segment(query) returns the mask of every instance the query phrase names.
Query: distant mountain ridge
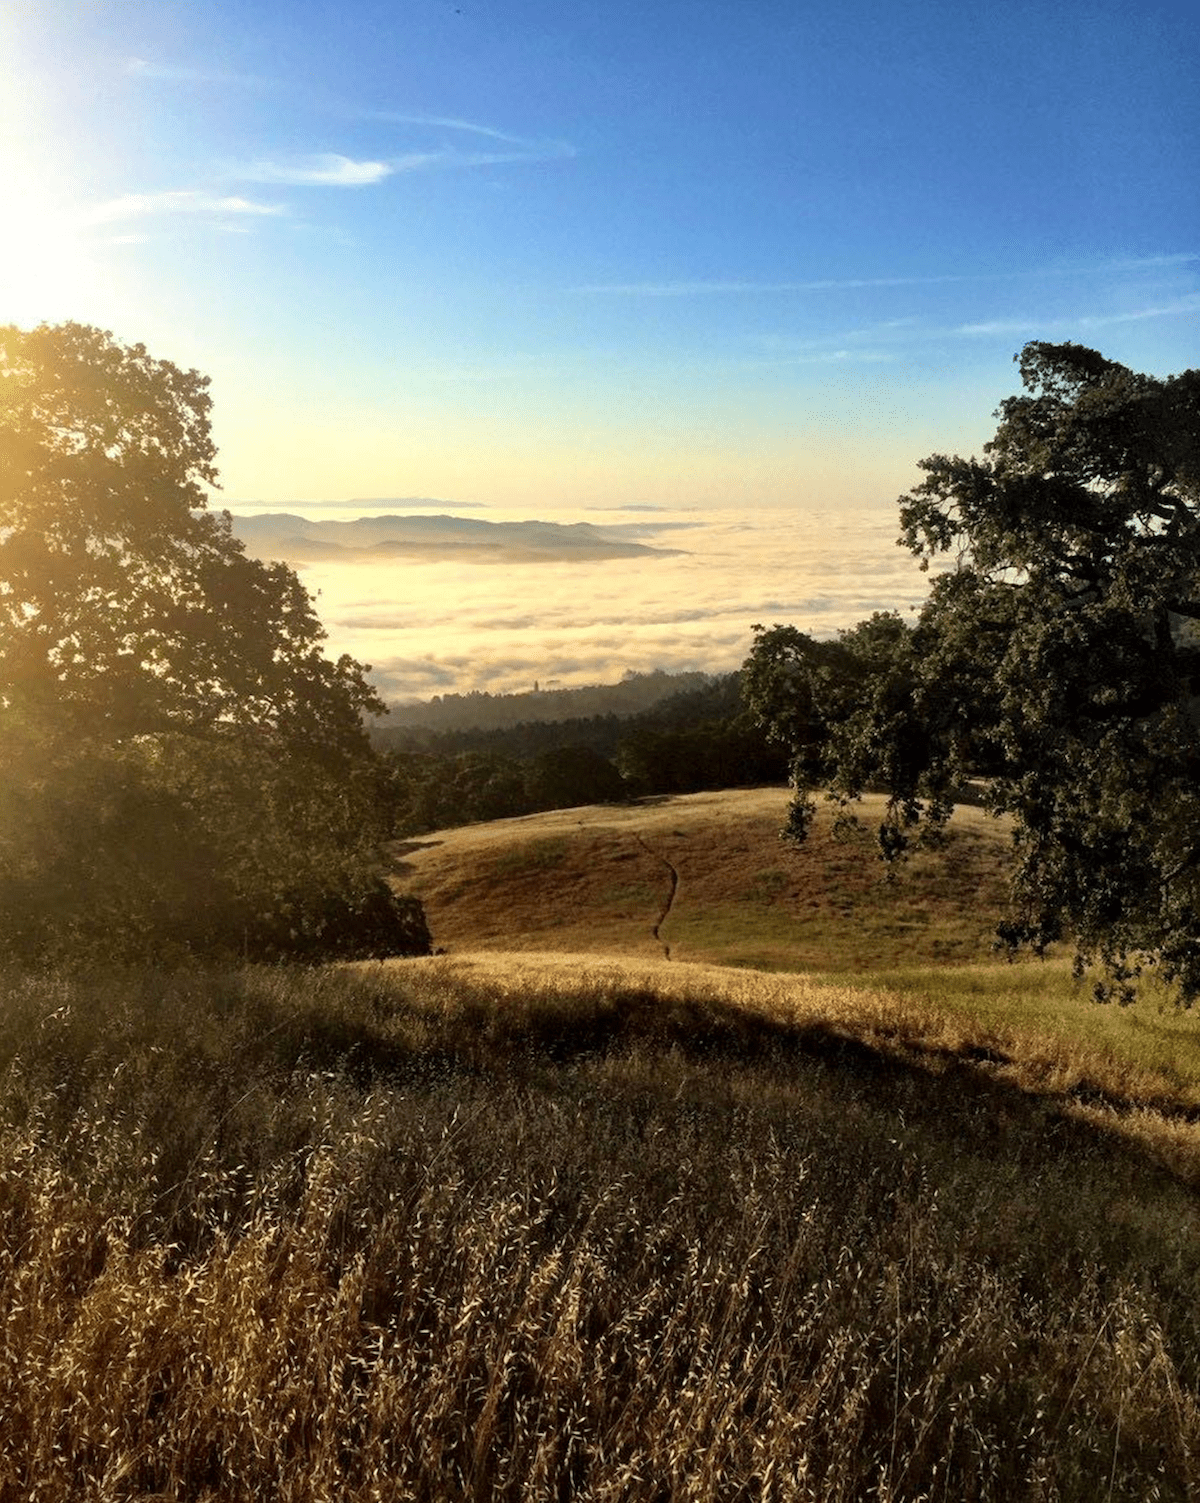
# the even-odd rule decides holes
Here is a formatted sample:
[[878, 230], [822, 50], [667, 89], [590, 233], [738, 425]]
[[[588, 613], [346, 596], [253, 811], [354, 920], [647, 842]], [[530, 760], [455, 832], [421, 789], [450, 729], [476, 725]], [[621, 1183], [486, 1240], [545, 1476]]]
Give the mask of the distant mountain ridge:
[[621, 529], [600, 527], [589, 523], [568, 524], [536, 520], [495, 522], [446, 514], [366, 516], [351, 520], [316, 520], [285, 512], [233, 517], [233, 531], [251, 554], [262, 559], [295, 562], [386, 562], [390, 559], [459, 559], [465, 562], [523, 562], [616, 559], [643, 556], [667, 556], [681, 551], [650, 546], [618, 535]]

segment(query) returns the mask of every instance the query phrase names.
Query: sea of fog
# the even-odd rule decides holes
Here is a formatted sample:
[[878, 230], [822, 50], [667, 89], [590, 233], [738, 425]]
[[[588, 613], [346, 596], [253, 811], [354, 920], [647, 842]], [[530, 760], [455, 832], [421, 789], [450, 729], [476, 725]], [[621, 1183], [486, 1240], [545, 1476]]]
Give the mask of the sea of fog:
[[627, 670], [726, 671], [739, 666], [750, 647], [752, 624], [790, 623], [819, 635], [831, 635], [878, 610], [911, 611], [920, 604], [929, 583], [909, 553], [896, 545], [898, 525], [895, 503], [853, 510], [800, 507], [661, 508], [520, 510], [407, 500], [318, 505], [229, 503], [236, 515], [283, 511], [314, 518], [447, 512], [492, 521], [543, 520], [619, 529], [621, 538], [676, 552], [615, 559], [523, 562], [437, 561], [321, 562], [298, 566], [328, 632], [328, 649], [373, 665], [370, 677], [385, 699], [392, 703], [475, 689], [501, 692], [617, 681]]

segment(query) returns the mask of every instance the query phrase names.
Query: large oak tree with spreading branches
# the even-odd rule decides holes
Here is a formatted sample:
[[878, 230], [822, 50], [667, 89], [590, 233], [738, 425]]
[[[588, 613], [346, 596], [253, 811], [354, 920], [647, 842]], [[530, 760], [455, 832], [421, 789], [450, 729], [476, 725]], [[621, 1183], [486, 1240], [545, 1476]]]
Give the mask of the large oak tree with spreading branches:
[[290, 567], [251, 560], [232, 534], [229, 515], [207, 505], [217, 479], [207, 379], [90, 327], [72, 323], [33, 329], [0, 328], [0, 743], [6, 775], [0, 798], [0, 950], [33, 958], [61, 953], [130, 955], [231, 950], [265, 956], [398, 951], [428, 943], [414, 905], [395, 902], [376, 876], [371, 850], [383, 831], [377, 794], [382, 781], [363, 728], [363, 711], [382, 709], [358, 662], [328, 659], [311, 599]]
[[878, 617], [836, 643], [817, 643], [788, 627], [759, 628], [745, 675], [751, 703], [796, 754], [799, 795], [793, 826], [802, 835], [811, 786], [827, 781], [836, 796], [850, 800], [869, 785], [883, 786], [891, 797], [880, 836], [885, 856], [898, 856], [915, 836], [943, 825], [969, 774], [984, 771], [986, 804], [1014, 821], [1017, 856], [1013, 913], [1000, 928], [1003, 941], [1040, 948], [1068, 936], [1083, 963], [1101, 963], [1097, 995], [1130, 999], [1140, 968], [1150, 960], [1189, 1003], [1200, 990], [1200, 370], [1162, 379], [1140, 374], [1077, 344], [1030, 343], [1018, 357], [1023, 392], [1002, 402], [996, 434], [977, 459], [936, 455], [922, 462], [925, 480], [900, 500], [901, 543], [939, 573], [912, 630], [895, 617]]

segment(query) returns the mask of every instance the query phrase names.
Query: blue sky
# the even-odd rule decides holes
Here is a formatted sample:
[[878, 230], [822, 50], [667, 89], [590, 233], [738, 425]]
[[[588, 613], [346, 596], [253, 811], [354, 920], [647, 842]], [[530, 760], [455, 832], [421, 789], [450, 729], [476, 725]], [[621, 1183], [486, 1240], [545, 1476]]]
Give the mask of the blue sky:
[[82, 318], [212, 375], [226, 495], [232, 501], [418, 495], [523, 508], [531, 516], [599, 504], [849, 506], [890, 500], [913, 481], [915, 460], [934, 450], [978, 448], [1015, 379], [1011, 358], [1027, 338], [1074, 339], [1162, 375], [1195, 364], [1200, 320], [1200, 84], [1191, 4], [933, 4], [463, 0], [317, 4], [300, 0], [7, 0], [0, 8], [0, 50], [10, 74], [0, 112], [0, 161], [9, 209], [0, 255], [0, 321]]

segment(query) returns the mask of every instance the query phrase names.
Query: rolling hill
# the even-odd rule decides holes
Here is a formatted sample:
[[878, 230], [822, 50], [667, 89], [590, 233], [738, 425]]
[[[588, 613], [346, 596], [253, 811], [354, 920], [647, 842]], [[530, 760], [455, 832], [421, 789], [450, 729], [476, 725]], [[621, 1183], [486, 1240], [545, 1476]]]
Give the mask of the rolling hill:
[[691, 961], [782, 971], [861, 972], [906, 965], [979, 962], [992, 958], [992, 934], [1005, 902], [1009, 841], [1007, 830], [969, 806], [957, 811], [943, 849], [917, 854], [890, 878], [878, 857], [873, 834], [883, 802], [869, 798], [859, 810], [859, 827], [838, 832], [829, 809], [822, 810], [808, 842], [800, 848], [780, 841], [779, 832], [789, 795], [784, 788], [731, 790], [564, 810], [438, 832], [395, 846], [396, 879], [424, 900], [436, 943], [449, 950], [537, 950]]

